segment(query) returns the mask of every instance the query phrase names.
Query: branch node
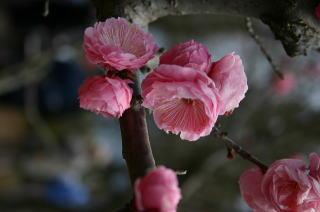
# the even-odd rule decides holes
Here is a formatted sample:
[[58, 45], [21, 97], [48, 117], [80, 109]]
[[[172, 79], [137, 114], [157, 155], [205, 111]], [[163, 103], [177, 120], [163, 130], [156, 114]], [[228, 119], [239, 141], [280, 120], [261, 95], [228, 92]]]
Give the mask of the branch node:
[[236, 154], [234, 149], [229, 147], [227, 147], [227, 157], [230, 161], [231, 160], [235, 158], [235, 154]]
[[227, 147], [228, 153], [227, 157], [230, 158], [234, 158], [234, 154], [236, 153], [244, 159], [258, 166], [264, 174], [267, 171], [268, 167], [267, 165], [266, 165], [255, 157], [245, 150], [233, 140], [229, 137], [223, 132], [222, 133], [218, 127], [214, 127], [213, 130], [213, 135], [224, 143]]

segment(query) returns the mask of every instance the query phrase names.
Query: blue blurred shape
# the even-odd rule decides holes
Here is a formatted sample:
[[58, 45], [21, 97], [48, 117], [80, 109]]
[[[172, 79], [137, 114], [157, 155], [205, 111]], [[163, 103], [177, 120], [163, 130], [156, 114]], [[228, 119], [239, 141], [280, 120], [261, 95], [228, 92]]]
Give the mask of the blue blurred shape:
[[50, 202], [60, 207], [67, 208], [74, 208], [83, 206], [88, 204], [90, 199], [90, 196], [88, 188], [80, 182], [74, 178], [70, 177], [57, 177], [46, 184], [45, 198]]

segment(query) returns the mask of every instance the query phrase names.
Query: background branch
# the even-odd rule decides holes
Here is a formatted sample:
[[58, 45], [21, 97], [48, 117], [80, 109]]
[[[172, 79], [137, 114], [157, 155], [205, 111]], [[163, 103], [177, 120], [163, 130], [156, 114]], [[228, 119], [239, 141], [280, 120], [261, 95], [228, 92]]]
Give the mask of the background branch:
[[255, 31], [253, 28], [251, 19], [248, 17], [246, 17], [246, 25], [247, 31], [248, 31], [250, 35], [256, 43], [260, 48], [261, 52], [263, 53], [270, 64], [274, 73], [279, 77], [279, 78], [284, 79], [283, 73], [280, 71], [278, 66], [276, 65], [271, 56], [267, 51], [264, 46], [259, 37], [255, 32]]
[[117, 14], [123, 14], [123, 16], [139, 25], [146, 26], [159, 18], [170, 15], [212, 14], [216, 14], [237, 15], [253, 17], [260, 19], [269, 26], [275, 35], [282, 43], [288, 55], [292, 56], [306, 54], [309, 49], [320, 49], [320, 30], [319, 32], [320, 22], [316, 18], [314, 14], [314, 9], [319, 2], [316, 0], [237, 0], [200, 0], [196, 1], [192, 0], [93, 0], [97, 9], [97, 15], [100, 20], [104, 20], [107, 16], [117, 16]]
[[262, 171], [264, 174], [267, 170], [268, 168], [269, 167], [259, 160], [254, 156], [245, 150], [232, 139], [225, 134], [227, 133], [221, 132], [219, 128], [215, 127], [213, 129], [213, 135], [220, 140], [224, 142], [228, 149], [229, 150], [227, 151], [232, 150], [244, 159], [249, 161], [254, 164], [258, 166]]
[[0, 76], [0, 96], [8, 92], [13, 91], [22, 87], [41, 81], [45, 77], [46, 77], [50, 70], [47, 66], [51, 60], [52, 54], [48, 52], [44, 52], [36, 56], [21, 63], [5, 69], [0, 71], [3, 73], [10, 73]]

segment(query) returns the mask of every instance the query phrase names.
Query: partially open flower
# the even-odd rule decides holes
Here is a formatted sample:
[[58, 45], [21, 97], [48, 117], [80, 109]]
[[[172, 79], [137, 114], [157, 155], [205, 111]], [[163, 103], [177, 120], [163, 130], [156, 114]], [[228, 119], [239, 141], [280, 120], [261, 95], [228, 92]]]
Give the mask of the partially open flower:
[[178, 204], [181, 198], [181, 194], [180, 190], [178, 186], [178, 181], [175, 172], [162, 166], [161, 166], [151, 171], [145, 176], [141, 178], [137, 179], [134, 185], [135, 199], [135, 204], [138, 211], [146, 211], [169, 212], [175, 212]]
[[89, 27], [85, 30], [83, 47], [87, 58], [91, 63], [96, 64], [108, 69], [120, 71], [126, 69], [133, 71], [143, 66], [153, 57], [158, 49], [151, 34], [145, 32], [134, 24], [130, 24], [125, 18], [110, 18], [103, 22], [98, 22], [93, 27]]
[[132, 96], [132, 89], [128, 86], [129, 80], [123, 80], [119, 78], [109, 78], [105, 76], [95, 76], [86, 80], [82, 85], [79, 90], [80, 107], [87, 110], [100, 114], [106, 117], [115, 117], [119, 118], [125, 110], [130, 107], [130, 103]]
[[197, 42], [193, 40], [191, 40], [177, 45], [172, 48], [161, 55], [160, 60], [160, 64], [169, 64], [182, 66], [187, 67], [191, 67], [197, 70], [206, 72], [209, 70], [211, 62], [211, 56], [209, 53], [207, 48], [200, 43]]
[[160, 129], [176, 134], [180, 133], [180, 137], [185, 140], [194, 141], [200, 137], [209, 135], [217, 119], [219, 110], [219, 97], [215, 88], [213, 81], [207, 76], [205, 72], [201, 72], [189, 67], [183, 67], [175, 65], [161, 65], [146, 77], [142, 83], [142, 96], [144, 100], [143, 106], [152, 110], [155, 122]]
[[220, 95], [221, 99], [221, 105], [219, 114], [222, 115], [231, 111], [238, 107], [240, 102], [245, 96], [245, 94], [248, 89], [247, 80], [243, 65], [241, 60], [239, 56], [232, 53], [225, 56], [218, 61], [213, 63], [209, 72], [208, 75], [215, 83]]

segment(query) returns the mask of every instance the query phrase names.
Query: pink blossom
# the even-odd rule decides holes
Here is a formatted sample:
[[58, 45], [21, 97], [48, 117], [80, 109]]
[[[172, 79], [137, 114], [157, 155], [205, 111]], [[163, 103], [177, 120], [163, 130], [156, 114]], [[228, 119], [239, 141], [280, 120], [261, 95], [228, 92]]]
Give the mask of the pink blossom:
[[208, 51], [206, 47], [199, 43], [193, 40], [191, 40], [177, 45], [172, 48], [161, 55], [160, 60], [160, 64], [170, 64], [182, 66], [187, 67], [191, 67], [197, 70], [207, 72], [210, 66], [211, 60], [211, 56]]
[[[302, 160], [296, 159], [285, 159], [274, 162], [270, 167], [267, 172], [263, 175], [259, 169], [251, 169], [244, 172], [241, 176], [239, 180], [241, 192], [245, 200], [252, 209], [256, 212], [315, 212], [320, 210], [320, 185], [318, 180], [312, 176]], [[316, 167], [317, 170], [318, 165], [311, 165], [311, 167]], [[311, 158], [316, 156], [310, 156]]]
[[247, 80], [243, 65], [241, 60], [239, 56], [232, 53], [225, 56], [218, 61], [213, 63], [209, 72], [208, 75], [214, 81], [217, 88], [219, 92], [221, 99], [221, 105], [219, 114], [222, 115], [232, 111], [239, 106], [239, 104], [244, 97], [246, 92], [248, 89]]
[[309, 156], [310, 164], [310, 175], [315, 179], [320, 182], [320, 157], [319, 155], [315, 153], [311, 153]]
[[160, 166], [155, 169], [151, 171], [145, 176], [141, 178], [137, 179], [134, 185], [135, 199], [136, 208], [140, 211], [147, 211], [170, 212], [175, 212], [178, 204], [181, 198], [181, 194], [180, 190], [178, 186], [178, 181], [175, 172], [162, 166]]
[[208, 135], [211, 131], [218, 117], [219, 106], [219, 97], [215, 88], [212, 80], [208, 78], [205, 72], [201, 72], [189, 67], [183, 67], [175, 65], [161, 65], [157, 68], [146, 77], [142, 83], [142, 94], [144, 101], [143, 106], [152, 110], [155, 122], [160, 129], [176, 134], [180, 134], [181, 139], [192, 141], [197, 140], [199, 137]]
[[253, 209], [254, 212], [277, 212], [274, 208], [266, 199], [262, 193], [261, 188], [262, 181], [263, 179], [263, 175], [260, 169], [258, 168], [253, 168], [246, 171], [241, 175], [239, 183], [240, 187], [241, 194], [244, 199], [247, 203], [249, 207]]
[[83, 45], [86, 57], [91, 63], [99, 65], [107, 69], [116, 70], [122, 70], [127, 69], [132, 71], [141, 67], [147, 63], [155, 54], [158, 49], [151, 34], [146, 33], [135, 25], [129, 23], [125, 18], [110, 18], [103, 22], [98, 22], [93, 27], [89, 27], [85, 30], [84, 37], [84, 43]]
[[320, 19], [320, 5], [319, 3], [315, 9], [315, 14], [318, 19]]
[[284, 76], [284, 79], [281, 79], [277, 78], [273, 83], [272, 87], [275, 93], [279, 95], [287, 95], [296, 87], [296, 83], [297, 84], [295, 75], [294, 75], [290, 73], [286, 73]]
[[128, 85], [130, 81], [117, 78], [109, 78], [105, 76], [95, 76], [86, 80], [82, 85], [79, 90], [80, 107], [87, 110], [100, 114], [106, 117], [115, 117], [119, 118], [125, 110], [130, 107], [130, 103], [132, 96], [132, 89]]

